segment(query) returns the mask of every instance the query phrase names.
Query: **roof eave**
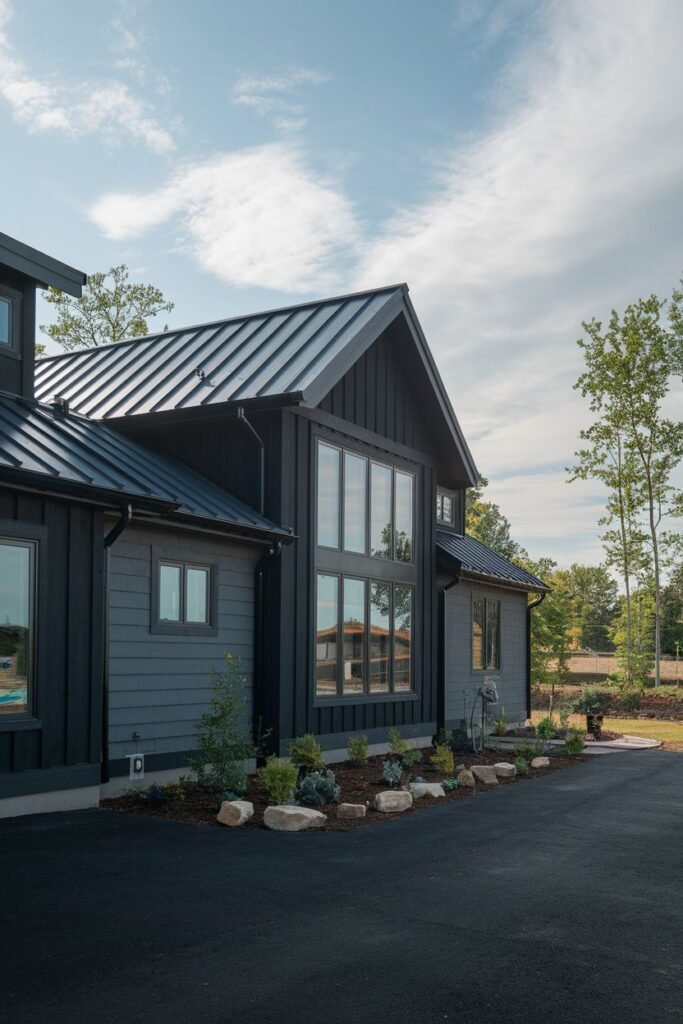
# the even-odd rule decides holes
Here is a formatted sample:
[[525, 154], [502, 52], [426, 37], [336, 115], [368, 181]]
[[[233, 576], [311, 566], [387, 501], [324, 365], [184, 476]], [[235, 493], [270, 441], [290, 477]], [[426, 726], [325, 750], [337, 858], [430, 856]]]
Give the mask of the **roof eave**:
[[42, 287], [54, 287], [77, 298], [81, 297], [83, 287], [87, 282], [87, 276], [82, 272], [5, 234], [0, 232], [0, 263], [29, 278]]
[[460, 568], [460, 577], [476, 582], [482, 582], [495, 587], [503, 589], [510, 589], [527, 593], [533, 592], [544, 593], [550, 592], [551, 588], [539, 581], [532, 584], [493, 575], [478, 572], [478, 571]]

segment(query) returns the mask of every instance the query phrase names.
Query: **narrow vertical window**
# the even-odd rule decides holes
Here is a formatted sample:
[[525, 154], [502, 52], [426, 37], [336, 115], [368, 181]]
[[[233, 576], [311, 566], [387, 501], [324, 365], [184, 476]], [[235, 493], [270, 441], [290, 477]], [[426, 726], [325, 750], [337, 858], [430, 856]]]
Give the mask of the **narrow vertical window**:
[[316, 695], [321, 696], [330, 696], [337, 694], [337, 669], [339, 634], [339, 577], [320, 573], [317, 578], [316, 641]]
[[484, 654], [484, 611], [485, 605], [483, 599], [476, 599], [472, 601], [472, 665], [473, 669], [478, 670], [485, 668]]
[[395, 560], [406, 562], [412, 561], [413, 539], [413, 475], [396, 470], [395, 477], [395, 509], [394, 514], [395, 536]]
[[209, 583], [210, 573], [207, 568], [200, 568], [186, 567], [186, 586], [185, 619], [188, 623], [199, 624], [208, 623], [209, 593]]
[[29, 712], [29, 690], [32, 660], [34, 589], [34, 545], [30, 543], [0, 540], [0, 716]]
[[391, 642], [391, 626], [390, 622], [391, 600], [391, 588], [389, 584], [377, 582], [372, 582], [370, 592], [370, 679], [369, 688], [371, 693], [384, 693], [389, 691]]
[[181, 601], [182, 567], [178, 565], [160, 564], [159, 571], [159, 619], [163, 622], [181, 622]]
[[364, 690], [365, 660], [365, 599], [366, 585], [364, 580], [345, 577], [343, 587], [343, 694], [362, 694]]
[[486, 668], [490, 670], [496, 670], [500, 668], [500, 601], [494, 600], [486, 600]]
[[392, 529], [392, 468], [375, 463], [371, 464], [371, 477], [370, 554], [375, 557], [391, 559], [393, 546]]
[[367, 549], [366, 534], [367, 480], [367, 472], [368, 464], [365, 458], [344, 452], [344, 550], [351, 552], [365, 554]]
[[317, 525], [318, 544], [325, 547], [338, 548], [340, 540], [340, 516], [339, 512], [340, 498], [340, 471], [341, 465], [340, 450], [318, 441]]
[[413, 587], [405, 585], [396, 585], [395, 590], [394, 615], [394, 692], [410, 692], [412, 683], [412, 642], [413, 620]]
[[11, 347], [12, 341], [12, 328], [11, 317], [12, 309], [11, 302], [7, 299], [0, 296], [0, 345]]

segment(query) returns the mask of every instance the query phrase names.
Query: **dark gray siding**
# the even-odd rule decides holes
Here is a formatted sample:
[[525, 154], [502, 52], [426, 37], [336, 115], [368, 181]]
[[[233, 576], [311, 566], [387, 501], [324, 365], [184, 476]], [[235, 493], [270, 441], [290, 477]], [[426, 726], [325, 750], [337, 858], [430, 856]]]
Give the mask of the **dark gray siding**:
[[101, 724], [103, 576], [103, 529], [101, 512], [83, 505], [0, 487], [0, 535], [5, 521], [31, 539], [31, 528], [39, 532], [35, 687], [35, 725], [29, 722], [19, 729], [0, 719], [0, 798], [98, 784], [101, 743]]
[[[445, 719], [449, 726], [463, 719], [463, 690], [467, 698], [468, 718], [471, 711], [473, 701], [485, 675], [495, 681], [498, 690], [499, 702], [496, 714], [503, 708], [508, 723], [525, 721], [527, 714], [527, 648], [526, 644], [527, 596], [523, 593], [461, 582], [445, 593]], [[501, 670], [494, 672], [473, 671], [471, 656], [471, 604], [474, 596], [501, 600]]]
[[[116, 762], [137, 749], [131, 734], [140, 733], [137, 750], [154, 755], [186, 751], [194, 747], [195, 725], [211, 698], [210, 667], [221, 668], [226, 650], [240, 657], [248, 683], [248, 701], [252, 703], [254, 568], [262, 552], [262, 547], [171, 529], [130, 526], [112, 548], [111, 563], [109, 671], [109, 721], [110, 761]], [[189, 636], [161, 635], [150, 632], [152, 573], [152, 550], [156, 545], [180, 559], [218, 565], [218, 631], [216, 636]]]

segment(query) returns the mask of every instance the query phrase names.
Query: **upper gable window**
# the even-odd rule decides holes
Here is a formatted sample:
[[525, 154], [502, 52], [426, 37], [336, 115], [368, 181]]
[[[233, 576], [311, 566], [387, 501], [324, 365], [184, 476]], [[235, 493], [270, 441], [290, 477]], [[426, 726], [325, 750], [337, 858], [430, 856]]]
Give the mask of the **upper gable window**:
[[12, 304], [9, 299], [0, 295], [0, 345], [10, 346], [11, 342]]
[[436, 499], [436, 518], [439, 523], [449, 526], [455, 526], [455, 506], [453, 494], [438, 489]]

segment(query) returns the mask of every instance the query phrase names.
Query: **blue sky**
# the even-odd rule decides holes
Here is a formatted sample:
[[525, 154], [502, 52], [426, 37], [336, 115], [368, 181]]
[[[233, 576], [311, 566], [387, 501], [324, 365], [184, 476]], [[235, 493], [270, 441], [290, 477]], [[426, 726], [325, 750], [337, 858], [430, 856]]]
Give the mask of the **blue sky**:
[[593, 484], [566, 485], [565, 475], [585, 413], [571, 386], [581, 366], [575, 342], [583, 320], [652, 291], [666, 296], [680, 277], [683, 198], [683, 8], [677, 0], [566, 0], [559, 2], [460, 0], [347, 2], [122, 0], [100, 5], [80, 0], [0, 0], [0, 95], [2, 230], [89, 272], [126, 261], [136, 277], [156, 283], [177, 306], [168, 321], [179, 326], [327, 294], [406, 280], [480, 470], [520, 539], [536, 557], [548, 553], [563, 563], [601, 557], [595, 531], [603, 497]]

